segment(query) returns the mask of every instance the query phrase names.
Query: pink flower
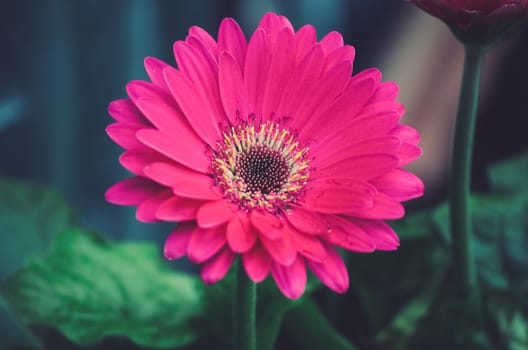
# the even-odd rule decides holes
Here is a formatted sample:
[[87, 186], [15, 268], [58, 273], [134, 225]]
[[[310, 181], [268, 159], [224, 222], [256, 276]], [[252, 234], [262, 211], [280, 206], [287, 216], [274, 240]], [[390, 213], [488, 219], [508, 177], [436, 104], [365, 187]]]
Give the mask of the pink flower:
[[375, 68], [351, 75], [355, 49], [344, 44], [341, 34], [332, 31], [317, 43], [314, 26], [306, 25], [295, 32], [287, 18], [268, 12], [248, 42], [237, 23], [228, 17], [221, 22], [217, 41], [200, 27], [190, 27], [188, 38], [173, 45], [178, 69], [154, 58], [145, 58], [145, 68], [152, 82], [134, 81], [127, 85], [128, 99], [113, 101], [108, 110], [116, 122], [107, 127], [107, 134], [125, 150], [119, 160], [124, 167], [136, 175], [112, 186], [106, 193], [107, 200], [116, 204], [137, 206], [137, 219], [146, 222], [164, 221], [181, 222], [169, 235], [164, 249], [167, 259], [186, 258], [202, 265], [201, 274], [204, 283], [214, 283], [222, 279], [238, 254], [250, 279], [258, 283], [271, 274], [280, 290], [289, 298], [298, 298], [304, 293], [308, 268], [330, 289], [343, 294], [350, 285], [346, 267], [336, 247], [358, 252], [397, 249], [399, 238], [384, 220], [401, 218], [405, 212], [400, 202], [423, 195], [423, 184], [417, 177], [400, 168], [421, 156], [418, 133], [412, 128], [398, 124], [405, 108], [395, 100], [399, 89], [394, 82], [380, 82], [381, 74]]
[[450, 26], [458, 37], [464, 41], [477, 42], [487, 42], [493, 40], [504, 32], [508, 31], [520, 20], [528, 18], [528, 0], [409, 0], [425, 11], [442, 20]]

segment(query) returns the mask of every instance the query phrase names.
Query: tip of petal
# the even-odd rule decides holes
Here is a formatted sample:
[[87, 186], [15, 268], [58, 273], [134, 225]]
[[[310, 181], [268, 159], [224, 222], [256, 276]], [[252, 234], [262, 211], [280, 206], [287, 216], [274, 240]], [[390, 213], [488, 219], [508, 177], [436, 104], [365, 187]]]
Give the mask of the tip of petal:
[[297, 258], [291, 266], [285, 266], [273, 261], [271, 271], [273, 277], [279, 289], [287, 298], [295, 300], [301, 297], [305, 290], [307, 279], [307, 274], [304, 259], [302, 258]]
[[170, 234], [167, 238], [164, 245], [164, 255], [166, 259], [170, 260], [174, 260], [183, 257], [186, 253], [187, 248], [190, 237], [192, 233], [196, 226], [193, 222], [186, 222], [178, 225]]

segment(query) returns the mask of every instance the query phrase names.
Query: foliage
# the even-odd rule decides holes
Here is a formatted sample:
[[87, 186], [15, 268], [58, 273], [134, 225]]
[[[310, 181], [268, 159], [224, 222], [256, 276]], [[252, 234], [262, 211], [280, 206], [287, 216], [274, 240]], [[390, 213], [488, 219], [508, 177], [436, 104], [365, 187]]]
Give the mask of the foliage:
[[59, 234], [49, 255], [43, 258], [33, 260], [27, 266], [10, 277], [2, 292], [25, 324], [53, 326], [57, 328], [76, 344], [92, 344], [107, 336], [117, 335], [130, 337], [136, 343], [142, 345], [163, 348], [185, 345], [195, 340], [196, 334], [188, 325], [189, 318], [201, 312], [201, 290], [197, 279], [189, 275], [176, 273], [160, 262], [158, 251], [154, 245], [139, 243], [108, 243], [95, 234], [77, 229], [68, 229]]

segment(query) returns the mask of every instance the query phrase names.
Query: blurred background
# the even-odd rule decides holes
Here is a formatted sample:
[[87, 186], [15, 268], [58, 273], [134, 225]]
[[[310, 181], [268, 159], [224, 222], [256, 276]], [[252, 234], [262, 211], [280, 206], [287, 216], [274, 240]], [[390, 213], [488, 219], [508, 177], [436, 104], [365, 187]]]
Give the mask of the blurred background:
[[[403, 1], [385, 0], [358, 1], [340, 0], [206, 0], [178, 1], [118, 0], [112, 1], [21, 0], [0, 2], [0, 175], [9, 178], [27, 180], [52, 186], [73, 205], [83, 226], [95, 229], [115, 239], [163, 240], [170, 225], [136, 223], [133, 208], [118, 207], [104, 202], [104, 192], [109, 186], [128, 175], [116, 161], [121, 151], [106, 135], [104, 129], [111, 121], [106, 109], [110, 101], [125, 97], [125, 85], [129, 80], [148, 79], [143, 67], [143, 57], [153, 56], [174, 64], [172, 45], [174, 41], [184, 39], [190, 26], [199, 25], [215, 36], [222, 17], [234, 17], [248, 36], [266, 11], [273, 11], [287, 16], [296, 28], [308, 23], [316, 26], [320, 38], [333, 29], [342, 32], [346, 43], [356, 47], [355, 73], [370, 67], [379, 67], [385, 80], [396, 80], [400, 87], [400, 101], [406, 105], [405, 122], [421, 131], [424, 156], [411, 167], [426, 183], [426, 196], [412, 203], [411, 208], [432, 205], [445, 198], [452, 127], [462, 69], [463, 51], [444, 24]], [[521, 151], [527, 147], [528, 102], [528, 31], [526, 26], [507, 41], [492, 50], [485, 62], [479, 118], [477, 127], [473, 182], [476, 191], [486, 191], [487, 183], [483, 173], [488, 164]], [[1, 240], [16, 239], [8, 236]]]

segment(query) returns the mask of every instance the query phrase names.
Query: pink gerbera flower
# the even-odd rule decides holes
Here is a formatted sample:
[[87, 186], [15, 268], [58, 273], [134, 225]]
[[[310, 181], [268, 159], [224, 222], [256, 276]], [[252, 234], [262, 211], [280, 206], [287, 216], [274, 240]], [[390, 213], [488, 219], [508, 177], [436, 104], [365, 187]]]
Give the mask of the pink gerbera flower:
[[181, 222], [169, 235], [164, 250], [168, 260], [187, 256], [190, 261], [202, 264], [201, 277], [208, 284], [222, 279], [238, 254], [250, 279], [258, 283], [271, 274], [280, 290], [289, 298], [299, 298], [305, 289], [308, 267], [323, 283], [336, 292], [344, 293], [349, 285], [347, 270], [336, 247], [358, 252], [397, 249], [399, 238], [383, 220], [401, 218], [405, 212], [400, 202], [423, 195], [423, 184], [417, 177], [400, 168], [420, 156], [419, 135], [413, 128], [398, 124], [404, 109], [396, 100], [398, 88], [394, 82], [380, 83], [380, 71], [371, 68], [352, 76], [354, 48], [344, 44], [341, 34], [332, 31], [317, 43], [314, 26], [307, 25], [296, 31], [285, 17], [267, 13], [248, 42], [237, 23], [229, 18], [222, 20], [216, 40], [199, 27], [191, 27], [187, 38], [174, 44], [177, 69], [155, 58], [145, 58], [145, 68], [152, 82], [134, 81], [127, 85], [128, 99], [113, 101], [108, 110], [116, 122], [107, 127], [108, 135], [126, 151], [119, 157], [122, 165], [136, 175], [112, 186], [106, 193], [107, 200], [116, 204], [137, 206], [137, 219], [146, 222], [162, 221]]

